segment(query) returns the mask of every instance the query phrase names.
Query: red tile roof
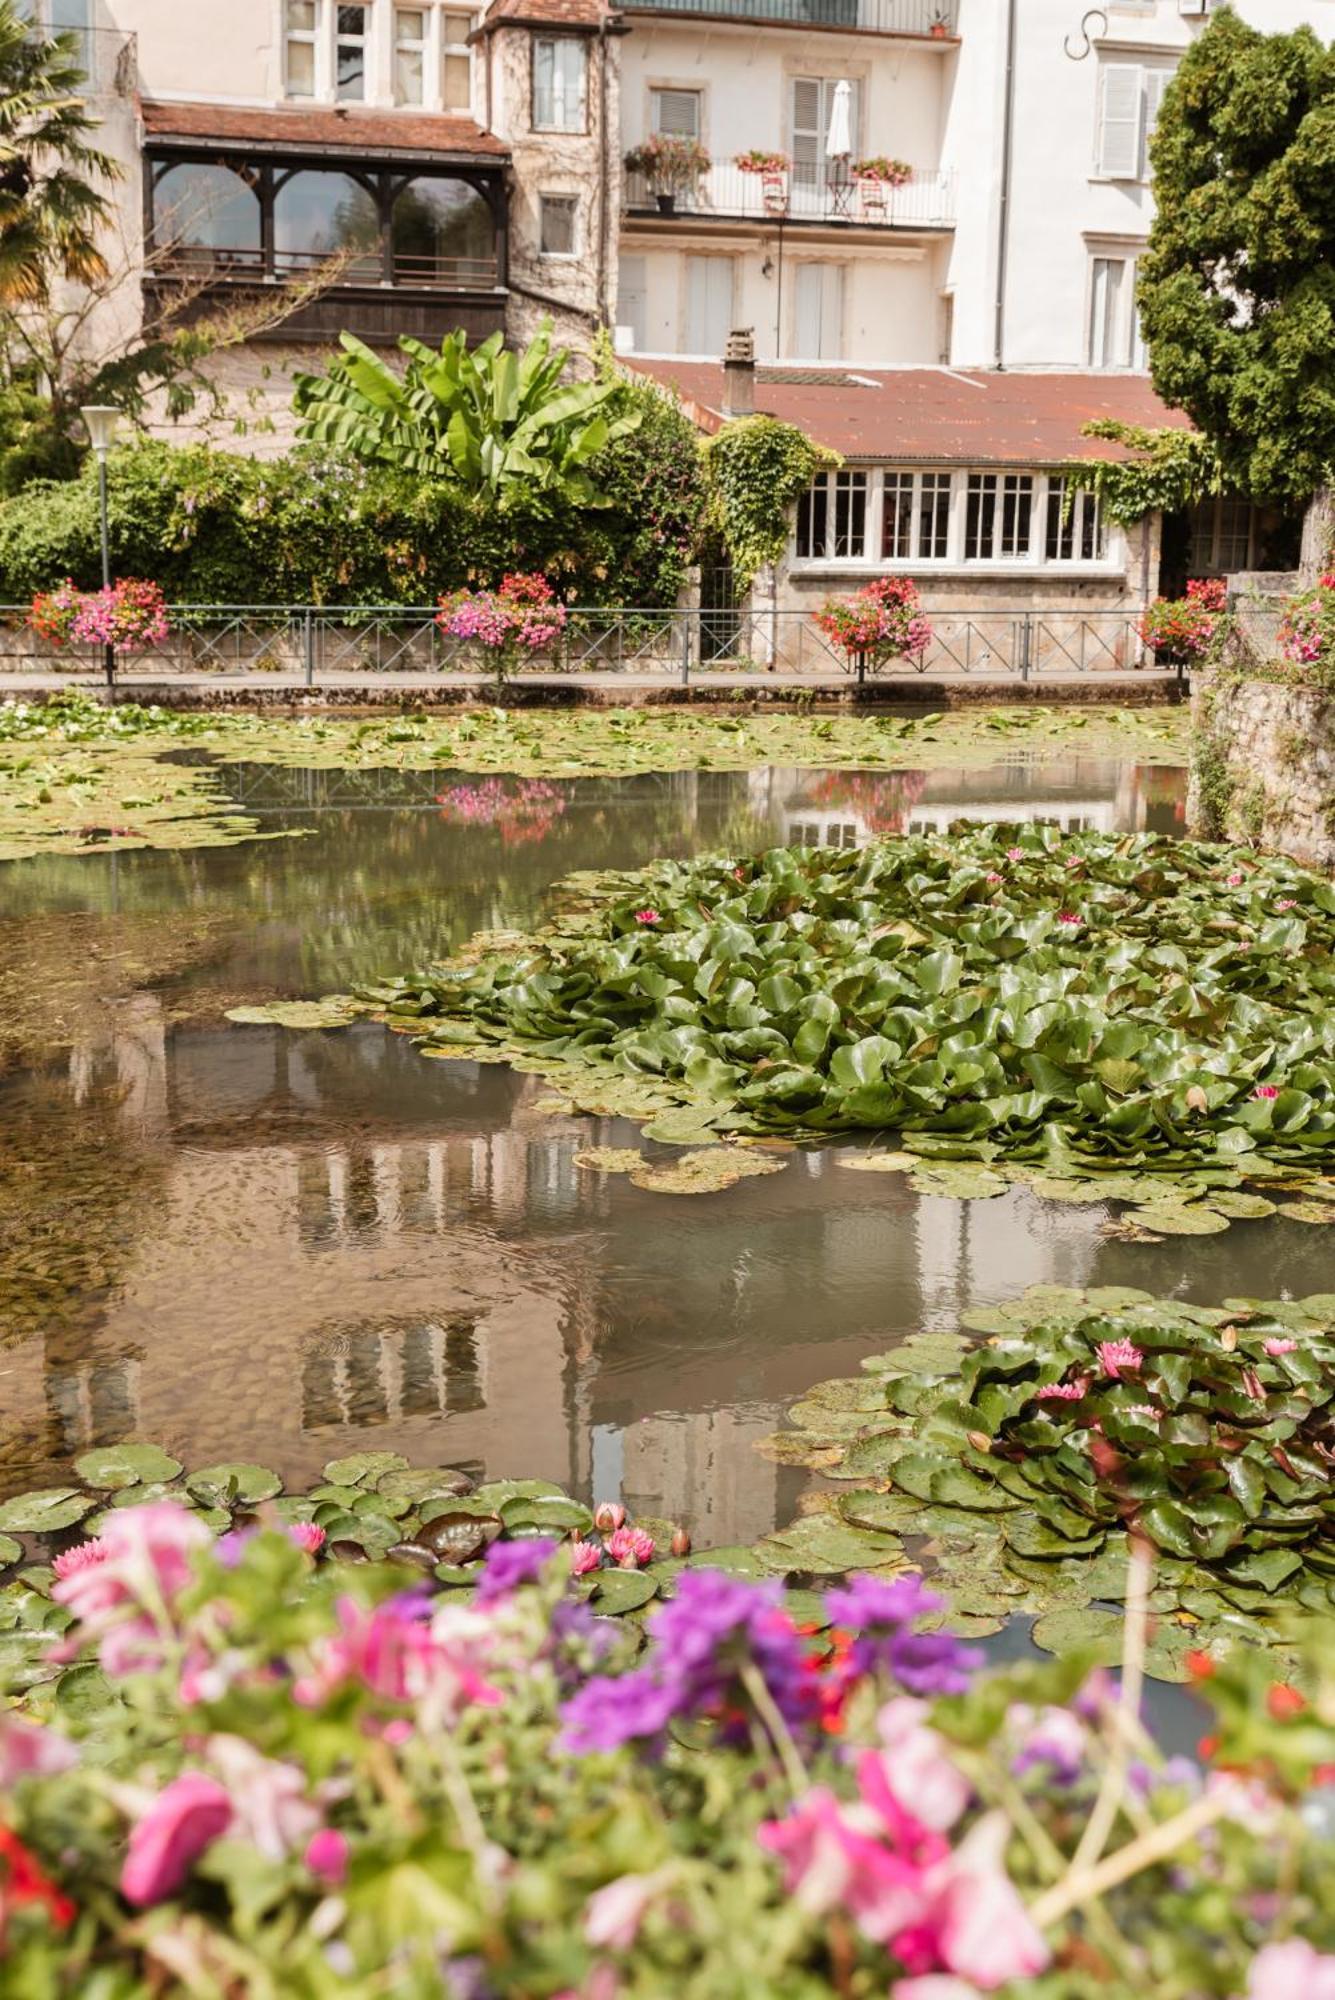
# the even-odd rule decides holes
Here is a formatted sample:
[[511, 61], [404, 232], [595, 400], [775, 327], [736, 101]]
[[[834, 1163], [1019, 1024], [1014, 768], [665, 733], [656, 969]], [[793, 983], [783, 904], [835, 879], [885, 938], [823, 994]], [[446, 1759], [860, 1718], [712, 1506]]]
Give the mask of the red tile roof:
[[403, 152], [449, 155], [478, 154], [499, 158], [509, 157], [505, 145], [470, 119], [452, 114], [367, 110], [328, 106], [268, 109], [181, 102], [145, 101], [140, 108], [147, 135], [203, 142], [239, 141], [285, 147], [343, 148], [363, 156]]
[[611, 10], [604, 0], [492, 0], [481, 23], [483, 31], [500, 25], [527, 24], [573, 28], [598, 29], [611, 19]]
[[[757, 368], [755, 408], [798, 426], [816, 440], [850, 459], [1008, 465], [1055, 465], [1074, 457], [1117, 456], [1117, 447], [1081, 435], [1082, 424], [1103, 416], [1146, 427], [1190, 427], [1186, 416], [1161, 402], [1144, 376], [1092, 372], [986, 371], [938, 368], [765, 368]], [[676, 388], [700, 427], [713, 432], [722, 420], [723, 369], [719, 362], [626, 356], [626, 365]]]

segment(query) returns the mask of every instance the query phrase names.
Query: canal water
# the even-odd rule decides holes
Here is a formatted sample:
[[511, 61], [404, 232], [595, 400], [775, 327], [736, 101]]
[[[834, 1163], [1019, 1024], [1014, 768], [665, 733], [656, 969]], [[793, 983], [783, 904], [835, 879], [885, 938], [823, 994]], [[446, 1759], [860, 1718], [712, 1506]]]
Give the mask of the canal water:
[[947, 826], [953, 818], [1049, 820], [1065, 828], [1181, 828], [1184, 774], [1126, 764], [1015, 759], [987, 771], [875, 774], [770, 769], [544, 783], [452, 773], [338, 773], [235, 766], [227, 783], [272, 838], [214, 850], [35, 859], [0, 871], [0, 1484], [10, 1490], [52, 1480], [78, 1451], [132, 1437], [160, 1442], [188, 1463], [248, 1458], [310, 1484], [326, 1460], [360, 1447], [402, 1451], [411, 1461], [554, 1479], [581, 1494], [688, 1521], [700, 1546], [750, 1540], [791, 1517], [805, 1478], [750, 1449], [813, 1381], [856, 1371], [862, 1356], [1040, 1282], [1136, 1285], [1197, 1300], [1323, 1287], [1322, 1250], [1267, 1222], [1149, 1246], [1108, 1240], [1103, 1207], [1049, 1205], [1022, 1191], [977, 1204], [915, 1195], [900, 1178], [847, 1171], [844, 1147], [793, 1152], [782, 1172], [700, 1198], [655, 1194], [574, 1166], [582, 1147], [641, 1143], [631, 1125], [551, 1113], [549, 1084], [500, 1066], [429, 1062], [377, 1025], [299, 1033], [223, 1020], [225, 1007], [330, 991], [442, 956], [478, 929], [531, 926], [553, 882], [572, 870], [795, 842], [853, 845], [878, 834]]

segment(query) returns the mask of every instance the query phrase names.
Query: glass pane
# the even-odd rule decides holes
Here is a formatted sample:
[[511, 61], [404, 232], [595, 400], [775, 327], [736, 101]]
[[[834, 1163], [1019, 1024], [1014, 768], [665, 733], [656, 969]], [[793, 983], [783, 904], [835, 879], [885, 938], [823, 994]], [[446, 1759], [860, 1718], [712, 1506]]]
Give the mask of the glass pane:
[[996, 475], [970, 475], [969, 479], [966, 516], [966, 560], [989, 560], [993, 553], [993, 540], [997, 491]]
[[819, 558], [825, 556], [828, 512], [828, 480], [821, 477], [800, 497], [798, 513], [796, 546], [798, 557]]
[[465, 15], [447, 13], [442, 16], [442, 28], [443, 42], [446, 47], [466, 47], [469, 34], [471, 30], [471, 18]]
[[575, 248], [575, 226], [576, 204], [574, 197], [541, 197], [540, 238], [543, 253], [557, 255], [573, 255]]
[[290, 30], [301, 32], [313, 32], [316, 25], [316, 0], [287, 0], [287, 25]]
[[277, 191], [274, 209], [275, 255], [279, 270], [303, 270], [341, 251], [364, 252], [350, 266], [349, 276], [380, 276], [379, 225], [376, 203], [368, 189], [348, 175], [331, 171], [308, 170], [292, 175]]
[[399, 105], [421, 105], [424, 101], [424, 69], [422, 51], [401, 48], [396, 51], [395, 64], [395, 99]]
[[420, 177], [401, 190], [392, 210], [392, 236], [395, 279], [402, 283], [422, 283], [461, 287], [486, 287], [495, 283], [496, 271], [494, 230], [490, 208], [484, 196], [468, 183], [452, 179]]
[[305, 42], [289, 42], [287, 50], [287, 91], [292, 96], [313, 96], [315, 89], [315, 50], [313, 44]]
[[365, 94], [365, 51], [360, 43], [351, 44], [339, 43], [337, 51], [337, 94], [340, 99], [361, 100]]
[[407, 8], [397, 8], [396, 13], [396, 39], [400, 41], [421, 41], [425, 39], [425, 15], [421, 9]]
[[867, 481], [865, 473], [844, 471], [836, 474], [834, 553], [836, 557], [860, 558], [865, 554], [865, 528]]
[[172, 167], [157, 181], [154, 191], [154, 237], [159, 250], [171, 245], [189, 263], [259, 265], [261, 248], [260, 204], [254, 191], [232, 170], [223, 166], [190, 163]]
[[463, 54], [447, 54], [444, 63], [443, 90], [444, 107], [448, 110], [469, 111], [471, 104], [471, 58], [466, 50]]
[[948, 555], [951, 475], [947, 473], [922, 474], [919, 523], [918, 557], [928, 559], [943, 559]]
[[882, 545], [882, 556], [887, 559], [902, 559], [911, 556], [912, 537], [913, 474], [890, 474], [885, 476]]
[[364, 36], [366, 25], [365, 21], [366, 9], [364, 5], [340, 5], [338, 9], [337, 27], [340, 35], [355, 36], [359, 37]]
[[[1071, 517], [1063, 522], [1064, 482], [1061, 478], [1051, 478], [1048, 485], [1045, 545], [1045, 554], [1048, 561], [1066, 560], [1071, 556], [1074, 525], [1074, 510]], [[1078, 495], [1075, 504], [1078, 509], [1079, 499]]]

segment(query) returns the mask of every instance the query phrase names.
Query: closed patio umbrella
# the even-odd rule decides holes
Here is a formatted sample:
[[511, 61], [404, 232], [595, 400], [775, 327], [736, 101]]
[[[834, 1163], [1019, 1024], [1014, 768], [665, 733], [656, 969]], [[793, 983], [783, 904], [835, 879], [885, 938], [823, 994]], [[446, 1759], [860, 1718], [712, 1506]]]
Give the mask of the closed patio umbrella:
[[852, 150], [851, 117], [851, 84], [842, 78], [835, 85], [832, 97], [830, 118], [825, 147], [827, 159], [832, 161], [847, 160]]

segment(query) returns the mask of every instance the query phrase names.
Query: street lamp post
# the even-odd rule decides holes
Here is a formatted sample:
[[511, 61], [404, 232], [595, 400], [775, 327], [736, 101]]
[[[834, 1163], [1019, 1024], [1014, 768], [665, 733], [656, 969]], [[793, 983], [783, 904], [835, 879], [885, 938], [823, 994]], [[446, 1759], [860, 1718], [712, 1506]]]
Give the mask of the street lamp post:
[[[107, 458], [117, 430], [120, 414], [117, 406], [84, 406], [81, 412], [98, 465], [99, 504], [103, 590], [109, 590], [111, 585], [108, 503]], [[109, 699], [114, 700], [115, 682], [115, 646], [109, 639], [104, 646], [104, 663]]]

